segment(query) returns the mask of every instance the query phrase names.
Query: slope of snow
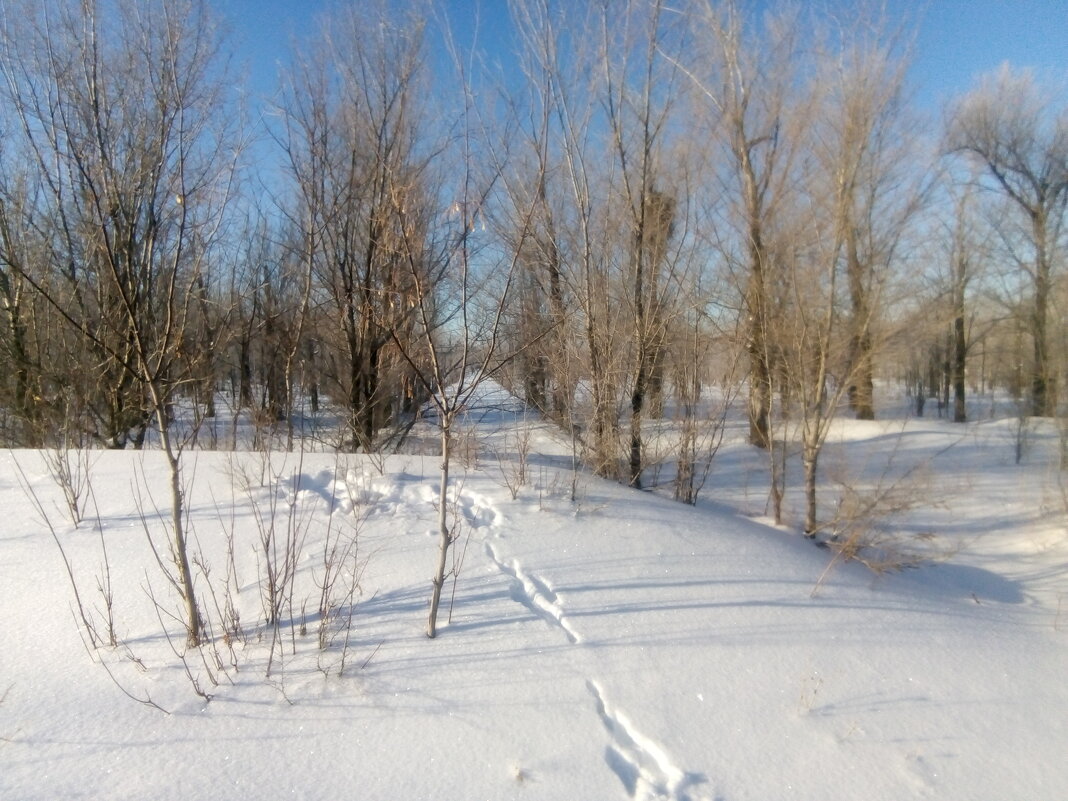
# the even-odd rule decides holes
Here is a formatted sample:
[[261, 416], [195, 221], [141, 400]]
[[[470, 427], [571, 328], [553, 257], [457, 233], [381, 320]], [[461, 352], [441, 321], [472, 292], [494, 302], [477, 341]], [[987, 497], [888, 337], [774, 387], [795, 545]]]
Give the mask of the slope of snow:
[[[228, 577], [242, 621], [244, 640], [187, 653], [183, 669], [177, 601], [148, 545], [147, 531], [165, 549], [166, 470], [159, 453], [92, 453], [89, 513], [75, 528], [39, 452], [0, 453], [0, 621], [0, 799], [89, 798], [684, 799], [1066, 798], [1068, 738], [1066, 516], [1049, 462], [1054, 433], [1037, 431], [1033, 458], [1015, 466], [1002, 422], [955, 427], [936, 421], [842, 426], [828, 449], [828, 470], [875, 483], [920, 461], [931, 503], [917, 503], [883, 525], [952, 547], [948, 560], [881, 577], [852, 562], [828, 567], [831, 552], [738, 512], [764, 513], [759, 458], [739, 443], [724, 447], [697, 509], [581, 475], [572, 501], [566, 444], [546, 427], [509, 408], [482, 417], [467, 469], [458, 465], [449, 516], [458, 527], [459, 580], [446, 585], [439, 638], [423, 636], [435, 550], [436, 457], [419, 455], [376, 460], [322, 454], [189, 453], [186, 490], [203, 603], [222, 602]], [[324, 540], [354, 535], [360, 548], [350, 567], [359, 578], [348, 648], [335, 620], [332, 646], [321, 652], [315, 635]], [[59, 551], [19, 481], [22, 470], [69, 556], [83, 601], [100, 626], [106, 548], [120, 646], [87, 651], [71, 612], [73, 596]], [[276, 630], [265, 626], [260, 582], [271, 509], [278, 534], [292, 534], [300, 544], [294, 597]], [[512, 498], [517, 445], [529, 433], [527, 481]], [[124, 697], [107, 670], [128, 693], [163, 707], [169, 714]], [[196, 695], [190, 676], [212, 700]]]

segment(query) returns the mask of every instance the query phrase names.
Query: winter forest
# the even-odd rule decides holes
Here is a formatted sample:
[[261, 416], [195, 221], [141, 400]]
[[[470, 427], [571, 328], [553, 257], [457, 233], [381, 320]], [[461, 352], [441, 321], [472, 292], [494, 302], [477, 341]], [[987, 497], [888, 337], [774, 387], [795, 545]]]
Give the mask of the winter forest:
[[335, 13], [315, 40], [302, 43], [262, 112], [249, 106], [227, 60], [227, 42], [204, 3], [5, 4], [2, 60], [4, 105], [0, 211], [0, 289], [3, 305], [0, 437], [7, 446], [140, 448], [153, 427], [175, 453], [171, 422], [177, 404], [191, 408], [198, 447], [234, 446], [212, 421], [222, 392], [231, 411], [249, 413], [259, 441], [290, 449], [305, 420], [327, 404], [341, 413], [336, 430], [319, 434], [343, 452], [394, 452], [424, 403], [459, 404], [465, 382], [492, 376], [570, 434], [582, 459], [598, 474], [641, 487], [651, 459], [647, 431], [668, 412], [681, 427], [674, 495], [692, 502], [705, 458], [710, 397], [746, 407], [751, 444], [770, 450], [786, 421], [800, 421], [806, 471], [815, 473], [828, 422], [839, 414], [876, 419], [875, 381], [904, 385], [919, 415], [937, 413], [965, 422], [967, 393], [1004, 389], [1027, 416], [1054, 417], [1066, 367], [1064, 226], [1068, 187], [1068, 124], [1063, 99], [1029, 72], [1006, 66], [951, 103], [941, 120], [923, 119], [908, 103], [909, 29], [891, 26], [874, 4], [847, 20], [793, 9], [753, 18], [731, 3], [694, 3], [685, 10], [644, 1], [566, 11], [544, 2], [514, 2], [515, 68], [505, 76], [418, 16], [382, 5]]
[[[876, 578], [947, 558], [930, 544], [907, 552], [887, 531], [929, 502], [919, 491], [932, 462], [994, 424], [1011, 468], [1032, 465], [1027, 515], [1068, 520], [1068, 91], [1064, 79], [1005, 64], [935, 111], [918, 106], [908, 77], [915, 23], [873, 1], [847, 7], [712, 0], [566, 3], [508, 0], [508, 41], [488, 43], [451, 26], [442, 6], [375, 2], [338, 4], [280, 62], [274, 90], [264, 98], [250, 90], [227, 29], [206, 0], [0, 0], [0, 446], [6, 449], [4, 496], [46, 540], [41, 558], [57, 564], [55, 628], [83, 641], [89, 673], [137, 715], [179, 714], [186, 696], [204, 704], [251, 672], [298, 709], [304, 653], [318, 678], [385, 666], [390, 647], [360, 639], [363, 616], [384, 600], [367, 578], [398, 555], [369, 546], [382, 505], [423, 522], [403, 568], [415, 574], [405, 626], [433, 638], [463, 604], [466, 560], [479, 558], [539, 622], [578, 649], [602, 616], [568, 617], [566, 593], [523, 567], [541, 557], [533, 542], [517, 557], [471, 534], [503, 524], [499, 506], [535, 496], [572, 509], [577, 531], [597, 528], [584, 515], [627, 515], [625, 503], [659, 504], [653, 518], [740, 522], [798, 534], [773, 559], [814, 565], [810, 584], [849, 594]], [[596, 759], [631, 798], [787, 797], [772, 788], [686, 772], [671, 759], [693, 741], [639, 735], [642, 726], [613, 705], [611, 684], [585, 676], [577, 694], [615, 743]], [[582, 796], [542, 787], [529, 763], [485, 797], [611, 797], [596, 783]], [[865, 487], [839, 460], [848, 439], [883, 460]], [[21, 746], [2, 715], [20, 684], [0, 670], [0, 765]], [[978, 504], [990, 499], [967, 478], [984, 450], [953, 461]], [[804, 674], [800, 704], [821, 723], [817, 681]], [[136, 550], [110, 539], [121, 516], [137, 521]], [[400, 783], [392, 797], [475, 797]], [[158, 650], [164, 676], [145, 686], [137, 665]], [[306, 493], [330, 499], [321, 526]], [[1066, 785], [1052, 773], [1029, 797]], [[1063, 658], [1063, 633], [1041, 658]], [[940, 437], [911, 452], [914, 432]], [[727, 479], [748, 464], [744, 491]], [[1064, 710], [1064, 694], [1034, 704]]]

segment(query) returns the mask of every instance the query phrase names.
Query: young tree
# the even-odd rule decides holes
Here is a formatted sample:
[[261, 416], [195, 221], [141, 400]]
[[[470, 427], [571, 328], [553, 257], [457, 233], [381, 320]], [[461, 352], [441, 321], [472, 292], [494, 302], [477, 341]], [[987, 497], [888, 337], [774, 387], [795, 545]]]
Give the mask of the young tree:
[[[447, 29], [445, 34], [455, 73], [449, 85], [461, 88], [455, 125], [440, 127], [448, 135], [430, 139], [429, 149], [437, 156], [422, 174], [418, 194], [393, 193], [391, 212], [397, 220], [397, 251], [405, 288], [398, 297], [400, 312], [382, 318], [392, 343], [426, 396], [439, 432], [441, 453], [438, 499], [438, 552], [432, 583], [427, 636], [436, 637], [441, 596], [448, 573], [449, 553], [459, 534], [449, 517], [454, 437], [459, 421], [486, 382], [503, 371], [527, 350], [538, 345], [538, 339], [509, 344], [505, 322], [519, 279], [521, 262], [534, 243], [538, 214], [544, 212], [540, 192], [524, 193], [513, 182], [518, 175], [508, 173], [507, 162], [515, 132], [509, 124], [496, 128], [481, 114], [475, 102], [467, 59], [461, 56]], [[498, 207], [509, 209], [508, 213], [490, 211]], [[535, 174], [534, 187], [542, 178]], [[504, 231], [492, 230], [499, 223]]]
[[[441, 594], [447, 577], [448, 553], [457, 536], [448, 519], [450, 482], [454, 438], [458, 420], [481, 387], [516, 357], [517, 351], [505, 348], [503, 321], [515, 280], [522, 243], [530, 229], [521, 231], [520, 246], [489, 267], [478, 266], [477, 254], [481, 249], [475, 235], [479, 215], [497, 176], [478, 176], [472, 161], [476, 155], [472, 140], [476, 131], [469, 130], [464, 138], [458, 199], [447, 209], [437, 211], [437, 240], [428, 237], [427, 228], [415, 221], [402, 223], [402, 250], [412, 288], [409, 311], [414, 321], [414, 336], [408, 337], [410, 329], [395, 318], [389, 329], [395, 345], [429, 399], [439, 431], [441, 452], [438, 501], [438, 557], [433, 577], [427, 636], [435, 638]], [[527, 212], [528, 227], [532, 210]]]
[[726, 429], [727, 416], [734, 402], [738, 386], [735, 376], [743, 357], [737, 347], [732, 347], [733, 335], [723, 332], [708, 310], [712, 303], [699, 280], [689, 290], [690, 307], [676, 319], [671, 336], [673, 347], [669, 366], [675, 401], [678, 407], [675, 418], [679, 431], [673, 494], [676, 500], [689, 504], [695, 504], [711, 470], [713, 458], [722, 444]]

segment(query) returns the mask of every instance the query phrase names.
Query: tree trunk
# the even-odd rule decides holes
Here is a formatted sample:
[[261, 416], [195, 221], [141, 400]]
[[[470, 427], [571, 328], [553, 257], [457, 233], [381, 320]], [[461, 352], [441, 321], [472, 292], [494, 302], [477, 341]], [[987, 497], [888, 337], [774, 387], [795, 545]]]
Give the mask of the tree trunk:
[[647, 389], [649, 344], [646, 315], [645, 280], [645, 256], [647, 227], [645, 219], [647, 201], [644, 191], [641, 198], [642, 208], [639, 214], [634, 242], [634, 283], [633, 287], [635, 308], [634, 330], [637, 361], [631, 395], [629, 482], [631, 486], [640, 489], [643, 465], [642, 442], [642, 417]]
[[555, 352], [557, 362], [552, 384], [552, 413], [556, 420], [563, 422], [570, 418], [571, 398], [573, 391], [571, 385], [570, 372], [565, 352], [567, 346], [565, 329], [566, 313], [563, 295], [558, 250], [553, 242], [552, 247], [552, 257], [549, 261], [549, 296], [550, 312], [554, 329], [552, 339], [557, 345]]
[[306, 344], [306, 355], [308, 368], [307, 373], [308, 377], [307, 381], [310, 403], [310, 409], [313, 415], [318, 414], [320, 409], [319, 386], [319, 375], [316, 357], [316, 348], [314, 340], [309, 339]]
[[1050, 270], [1050, 258], [1046, 248], [1046, 227], [1044, 214], [1034, 213], [1033, 218], [1033, 234], [1036, 246], [1036, 261], [1034, 279], [1034, 306], [1031, 320], [1033, 344], [1032, 400], [1032, 415], [1039, 417], [1054, 417], [1056, 410], [1056, 398], [1055, 385], [1050, 365], [1048, 342], [1048, 310], [1051, 281]]
[[[772, 370], [768, 338], [768, 303], [765, 270], [766, 255], [763, 250], [760, 226], [753, 216], [757, 214], [755, 198], [748, 201], [750, 217], [750, 272], [746, 295], [746, 309], [748, 316], [747, 346], [750, 361], [749, 378], [749, 443], [764, 449], [770, 448], [770, 416], [772, 397]], [[748, 173], [747, 191], [751, 194], [756, 190], [748, 187], [754, 180]]]
[[870, 271], [862, 260], [858, 249], [856, 231], [850, 225], [847, 232], [847, 274], [851, 303], [853, 332], [850, 342], [850, 364], [851, 382], [848, 389], [848, 399], [850, 407], [858, 420], [874, 420], [873, 342], [871, 332], [871, 306], [868, 287], [865, 279]]
[[784, 440], [781, 445], [777, 445], [773, 440], [769, 439], [768, 447], [769, 451], [769, 461], [771, 469], [771, 478], [769, 491], [775, 525], [783, 525], [783, 503], [785, 491], [785, 470], [786, 444]]
[[958, 306], [954, 319], [954, 354], [952, 372], [954, 392], [954, 422], [963, 423], [967, 421], [965, 398], [965, 374], [967, 350], [964, 313], [962, 306]]
[[804, 531], [806, 537], [814, 538], [818, 526], [817, 507], [817, 489], [816, 485], [817, 479], [819, 448], [805, 442], [803, 456], [804, 484], [806, 503], [806, 513]]
[[951, 333], [947, 335], [943, 353], [941, 395], [939, 405], [940, 410], [944, 410], [947, 419], [949, 415], [950, 396], [953, 376], [953, 336]]
[[616, 460], [616, 428], [615, 391], [607, 369], [608, 353], [602, 347], [601, 321], [596, 312], [592, 276], [592, 266], [587, 263], [585, 267], [586, 277], [586, 324], [585, 328], [586, 342], [589, 351], [590, 375], [593, 405], [592, 419], [593, 429], [593, 468], [596, 475], [605, 478], [618, 478]]
[[875, 420], [874, 399], [874, 381], [873, 376], [872, 339], [870, 331], [865, 330], [854, 337], [851, 348], [853, 355], [853, 380], [849, 388], [848, 397], [850, 406], [858, 420]]
[[546, 401], [547, 371], [545, 361], [541, 354], [536, 352], [525, 353], [525, 358], [520, 361], [523, 366], [524, 382], [524, 397], [526, 404], [544, 414], [547, 410]]
[[239, 398], [238, 402], [240, 408], [252, 408], [252, 371], [251, 348], [251, 337], [249, 331], [243, 330], [239, 344]]
[[14, 365], [14, 406], [22, 425], [21, 441], [25, 447], [36, 448], [44, 445], [34, 383], [30, 369], [31, 362], [26, 344], [27, 332], [22, 317], [21, 294], [18, 289], [9, 294], [7, 277], [0, 271], [0, 289], [3, 289], [3, 306], [8, 316], [8, 332]]
[[371, 450], [374, 442], [376, 433], [382, 422], [379, 418], [379, 382], [381, 351], [373, 339], [368, 345], [367, 363], [365, 367], [365, 373], [362, 384], [363, 395], [361, 399], [362, 419], [362, 437], [365, 450]]
[[638, 489], [642, 487], [641, 479], [643, 464], [641, 423], [647, 383], [644, 349], [639, 343], [639, 348], [643, 351], [639, 356], [639, 364], [635, 378], [631, 399], [630, 446], [630, 485]]
[[749, 443], [766, 450], [770, 445], [770, 428], [771, 382], [769, 364], [763, 349], [763, 335], [760, 334], [760, 343], [751, 343], [750, 348], [749, 407]]
[[439, 546], [437, 566], [432, 581], [433, 589], [428, 620], [427, 635], [430, 639], [436, 637], [437, 629], [437, 619], [441, 595], [445, 581], [448, 552], [452, 542], [452, 536], [447, 519], [449, 477], [451, 456], [451, 422], [446, 415], [442, 422], [441, 433], [441, 454], [440, 477], [438, 500], [438, 520]]
[[185, 512], [182, 485], [180, 456], [171, 441], [164, 401], [159, 390], [151, 384], [149, 389], [154, 407], [161, 440], [161, 446], [167, 458], [170, 476], [172, 537], [173, 557], [178, 574], [178, 584], [186, 608], [185, 621], [187, 629], [187, 644], [192, 648], [201, 644], [202, 627], [191, 570], [184, 525]]

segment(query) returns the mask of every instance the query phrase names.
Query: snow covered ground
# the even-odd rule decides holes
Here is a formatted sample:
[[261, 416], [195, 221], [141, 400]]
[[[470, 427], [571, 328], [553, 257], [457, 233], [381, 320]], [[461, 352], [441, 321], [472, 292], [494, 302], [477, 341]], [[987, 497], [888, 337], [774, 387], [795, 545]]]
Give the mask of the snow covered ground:
[[[568, 448], [553, 430], [510, 406], [476, 419], [459, 465], [450, 514], [460, 528], [458, 581], [446, 585], [438, 639], [423, 635], [435, 550], [436, 458], [430, 454], [392, 457], [188, 452], [186, 493], [201, 597], [217, 633], [213, 646], [184, 653], [175, 600], [145, 536], [164, 547], [167, 474], [159, 452], [90, 452], [85, 520], [75, 528], [41, 452], [0, 452], [0, 799], [33, 799], [677, 799], [730, 801], [786, 799], [1068, 799], [1068, 518], [1053, 426], [1030, 428], [1021, 465], [1015, 464], [1016, 420], [988, 420], [959, 427], [936, 419], [840, 424], [824, 456], [828, 499], [845, 486], [862, 495], [890, 487], [888, 512], [871, 531], [896, 547], [929, 554], [922, 567], [878, 576], [855, 562], [831, 564], [832, 553], [767, 522], [765, 459], [729, 436], [695, 508], [580, 474], [572, 501]], [[22, 482], [28, 482], [55, 530], [98, 631], [106, 631], [101, 585], [111, 585], [118, 646], [89, 651], [72, 612], [73, 593], [59, 550]], [[263, 570], [287, 537], [296, 544], [295, 580], [276, 627], [264, 626]], [[318, 612], [329, 544], [358, 547], [335, 583], [321, 651]], [[228, 644], [218, 634], [228, 598], [239, 614], [240, 630]], [[525, 482], [517, 486], [519, 442], [529, 435]]]

